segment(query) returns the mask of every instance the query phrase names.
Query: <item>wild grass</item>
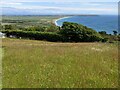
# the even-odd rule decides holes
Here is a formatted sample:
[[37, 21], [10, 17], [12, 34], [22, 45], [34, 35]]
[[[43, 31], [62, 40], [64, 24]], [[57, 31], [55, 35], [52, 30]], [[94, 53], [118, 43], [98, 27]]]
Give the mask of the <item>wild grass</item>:
[[7, 39], [3, 39], [3, 43], [2, 46], [4, 50], [4, 54], [2, 62], [3, 79], [2, 77], [3, 88], [114, 88], [118, 87], [118, 50], [117, 45], [106, 43], [61, 43], [55, 42], [57, 43], [41, 41], [27, 40], [12, 39], [6, 38]]
[[0, 89], [2, 89], [2, 39], [0, 37]]

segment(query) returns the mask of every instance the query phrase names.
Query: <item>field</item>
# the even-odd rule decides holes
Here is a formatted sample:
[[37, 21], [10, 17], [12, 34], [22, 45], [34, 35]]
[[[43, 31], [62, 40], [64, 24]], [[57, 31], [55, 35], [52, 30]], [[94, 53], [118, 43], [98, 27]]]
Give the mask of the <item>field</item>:
[[24, 27], [35, 26], [39, 26], [37, 25], [41, 26], [40, 25], [44, 26], [48, 26], [52, 24], [54, 24], [54, 20], [65, 16], [60, 16], [56, 15], [58, 16], [2, 16], [2, 25], [11, 24], [12, 25], [16, 25], [18, 27]]
[[56, 42], [56, 43], [44, 41], [18, 39], [15, 39], [6, 38], [2, 40], [3, 53], [4, 52], [2, 63], [2, 69], [3, 73], [2, 84], [3, 88], [55, 88], [117, 88], [118, 86], [118, 49], [116, 44], [104, 43], [64, 43]]

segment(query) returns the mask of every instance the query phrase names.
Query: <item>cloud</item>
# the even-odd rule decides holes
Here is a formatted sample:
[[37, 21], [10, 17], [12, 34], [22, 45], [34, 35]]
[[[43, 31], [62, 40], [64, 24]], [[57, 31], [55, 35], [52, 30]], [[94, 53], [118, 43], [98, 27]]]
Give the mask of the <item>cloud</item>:
[[[67, 13], [72, 14], [76, 13], [77, 14], [87, 13], [86, 14], [94, 13], [101, 14], [117, 14], [118, 9], [117, 4], [117, 2], [113, 3], [115, 2], [79, 2], [82, 0], [5, 0], [1, 2], [3, 10], [3, 13], [10, 14], [8, 13], [12, 14], [12, 11], [14, 15], [14, 13], [33, 14], [54, 14], [52, 13], [56, 14], [61, 13], [65, 14]], [[6, 8], [7, 7], [9, 8]]]
[[[53, 6], [46, 5], [48, 6], [44, 5], [32, 5], [18, 6], [14, 6], [14, 8], [21, 9], [26, 9], [30, 10], [28, 9], [35, 10], [43, 10], [41, 9], [46, 10], [57, 10], [55, 11], [59, 10], [74, 11], [78, 11], [82, 10], [87, 11], [85, 10], [98, 11], [112, 11], [110, 12], [115, 11], [117, 11], [118, 8], [114, 6], [114, 8], [111, 6], [108, 7], [107, 5], [109, 4], [96, 3], [92, 4], [94, 3], [84, 3], [84, 6], [83, 3], [79, 3], [81, 4], [77, 4], [79, 5], [74, 7], [75, 6], [70, 7], [72, 6], [67, 6], [67, 8], [64, 4], [62, 7], [57, 5], [51, 5]], [[100, 7], [94, 7], [94, 5], [98, 6]], [[102, 6], [100, 5], [104, 5], [104, 7]]]
[[87, 13], [92, 14], [90, 13], [95, 14], [104, 14], [102, 13], [107, 14], [111, 14], [111, 11], [113, 13], [117, 13], [117, 9], [116, 12], [114, 9], [110, 8], [71, 8], [61, 7], [63, 8], [57, 7], [50, 7], [38, 6], [40, 7], [36, 6], [38, 7], [34, 7], [22, 8], [24, 7], [20, 8], [14, 8], [6, 7], [8, 8], [4, 7], [3, 10], [3, 14], [8, 14], [12, 15], [16, 14], [20, 15], [24, 14], [22, 15], [28, 15], [28, 14], [32, 15], [36, 15], [51, 14], [51, 15], [54, 14], [89, 14]]
[[18, 2], [14, 3], [10, 3], [6, 2], [1, 2], [2, 7], [3, 6], [10, 5], [22, 5], [22, 3], [16, 3]]
[[[59, 10], [59, 11], [55, 9], [50, 9], [52, 8], [48, 9], [40, 9], [42, 10], [34, 9], [36, 10], [28, 9], [21, 9], [8, 7], [4, 7], [2, 11], [2, 15], [47, 15], [45, 14], [50, 15], [52, 15], [64, 13], [62, 12]], [[44, 12], [44, 13], [43, 14], [43, 12]]]
[[119, 0], [3, 0], [6, 2], [119, 2]]

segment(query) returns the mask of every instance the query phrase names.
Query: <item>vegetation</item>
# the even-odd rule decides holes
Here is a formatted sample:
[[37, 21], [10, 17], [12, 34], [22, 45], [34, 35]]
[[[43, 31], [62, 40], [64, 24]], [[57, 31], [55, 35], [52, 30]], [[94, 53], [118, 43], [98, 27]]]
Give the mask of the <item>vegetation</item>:
[[7, 37], [11, 37], [12, 34], [12, 37], [22, 38], [20, 37], [24, 38], [36, 40], [41, 40], [54, 41], [52, 42], [57, 41], [63, 41], [62, 36], [56, 33], [50, 32], [45, 32], [31, 31], [25, 31], [17, 30], [13, 31], [14, 30], [10, 31], [4, 31], [3, 30], [4, 34], [5, 32]]
[[11, 35], [16, 36], [14, 37], [19, 37], [32, 39], [41, 40], [55, 41], [70, 42], [87, 42], [102, 41], [102, 38], [99, 33], [98, 33], [94, 30], [90, 28], [88, 28], [85, 26], [74, 23], [66, 22], [64, 22], [62, 27], [60, 28], [58, 28], [54, 26], [51, 27], [50, 25], [50, 27], [46, 29], [42, 27], [33, 27], [35, 26], [26, 29], [24, 30], [5, 30], [1, 31], [7, 34], [6, 35], [9, 37]]
[[114, 35], [117, 35], [117, 31], [113, 31]]
[[15, 29], [14, 30], [26, 28], [33, 26], [39, 26], [46, 27], [52, 25], [54, 25], [53, 20], [56, 19], [63, 17], [64, 16], [2, 16], [2, 25], [5, 26], [3, 25], [8, 25], [15, 26]]
[[[54, 19], [61, 17], [63, 16], [4, 16], [3, 19], [3, 25], [0, 25], [0, 28], [2, 28], [2, 31], [7, 33], [7, 36], [11, 34], [12, 36], [12, 34], [17, 37], [27, 38], [31, 39], [44, 40], [52, 41], [69, 42], [93, 42], [97, 41], [106, 42], [111, 42], [118, 41], [120, 40], [119, 38], [120, 36], [117, 31], [113, 31], [113, 36], [112, 34], [108, 34], [104, 31], [102, 31], [98, 33], [94, 30], [85, 26], [79, 24], [67, 22], [64, 22], [62, 27], [61, 28], [54, 25], [53, 20]], [[58, 40], [54, 40], [54, 39], [56, 36]], [[25, 36], [27, 33], [32, 35], [29, 35]], [[37, 35], [35, 38], [35, 33], [37, 33]], [[24, 37], [23, 34], [20, 33], [24, 33]], [[19, 36], [16, 36], [18, 35], [19, 32]], [[48, 39], [49, 37], [50, 39], [50, 40]], [[33, 32], [33, 36], [32, 34]], [[14, 34], [18, 34], [16, 35]], [[29, 31], [31, 32], [28, 32]]]
[[[33, 26], [23, 29], [25, 31], [33, 31], [46, 32], [57, 32], [59, 28], [58, 27], [54, 25], [49, 25], [51, 26]], [[22, 29], [21, 28], [21, 30], [22, 30]]]
[[120, 41], [120, 35], [117, 35], [117, 31], [113, 31], [113, 36], [112, 34], [108, 34], [104, 31], [101, 31], [99, 32], [104, 39], [106, 41], [111, 42]]
[[[3, 88], [117, 88], [118, 86], [118, 43], [101, 43], [104, 42], [113, 42], [120, 41], [120, 35], [114, 31], [113, 34], [108, 34], [104, 31], [99, 32], [99, 33], [92, 29], [82, 25], [68, 22], [64, 22], [62, 27], [58, 27], [54, 25], [53, 20], [63, 16], [3, 16], [2, 24], [0, 24], [0, 32], [6, 33], [6, 36], [12, 38], [2, 38], [2, 47], [0, 47], [0, 58], [3, 54], [2, 63], [2, 86], [0, 83], [0, 87], [3, 86]], [[71, 42], [78, 42], [76, 43], [69, 43]]]
[[94, 30], [85, 26], [77, 24], [77, 23], [64, 22], [61, 31], [60, 29], [60, 34], [64, 36], [64, 37], [70, 41], [80, 42], [83, 41], [81, 42], [86, 42], [101, 41], [102, 39], [102, 37]]
[[[3, 55], [2, 51], [2, 47], [0, 46], [0, 89], [2, 89], [2, 53]], [[0, 45], [1, 45], [1, 39], [0, 41]]]
[[117, 88], [118, 86], [118, 49], [116, 44], [104, 43], [61, 43], [51, 42], [39, 41], [31, 40], [17, 39], [13, 39], [5, 38], [2, 45], [4, 52], [5, 52], [3, 58], [3, 71], [3, 88], [55, 88]]

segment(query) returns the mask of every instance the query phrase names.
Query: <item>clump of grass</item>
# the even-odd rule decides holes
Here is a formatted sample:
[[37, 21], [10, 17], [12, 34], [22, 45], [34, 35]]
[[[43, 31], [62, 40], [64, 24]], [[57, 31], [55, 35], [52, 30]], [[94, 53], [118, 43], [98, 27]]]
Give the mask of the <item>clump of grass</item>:
[[[114, 88], [118, 86], [118, 59], [117, 46], [113, 44], [93, 43], [58, 43], [48, 42], [29, 40], [8, 39], [3, 39], [4, 52], [3, 63], [3, 88], [48, 88], [99, 88]], [[100, 49], [98, 50], [94, 50], [91, 48], [95, 48]], [[100, 51], [99, 50], [102, 50], [102, 52]]]

